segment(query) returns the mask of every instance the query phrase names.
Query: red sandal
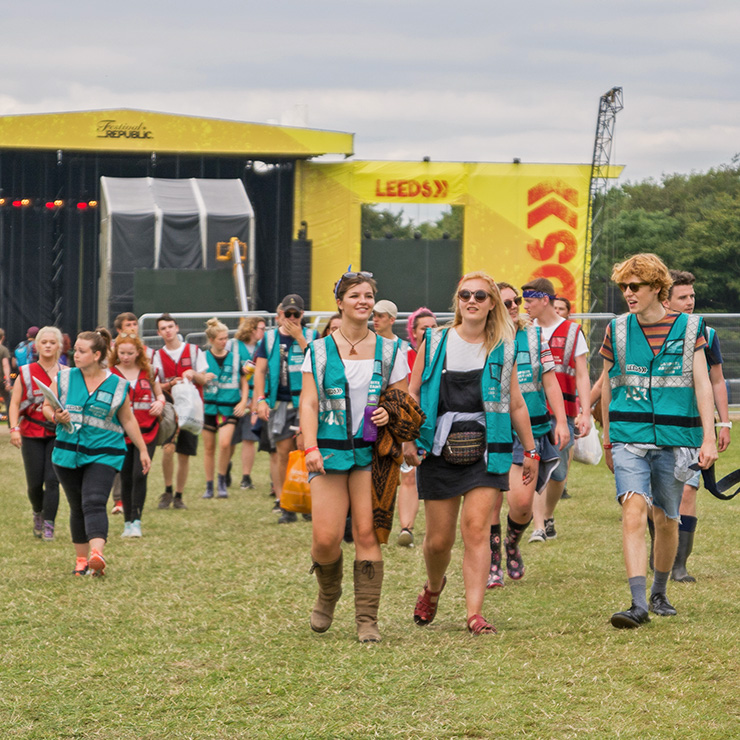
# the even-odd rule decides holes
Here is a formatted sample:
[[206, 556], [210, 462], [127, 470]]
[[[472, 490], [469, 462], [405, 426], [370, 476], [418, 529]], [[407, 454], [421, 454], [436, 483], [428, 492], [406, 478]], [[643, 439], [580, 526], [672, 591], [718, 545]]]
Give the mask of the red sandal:
[[414, 611], [414, 620], [417, 625], [422, 626], [428, 625], [434, 620], [437, 610], [439, 597], [445, 586], [447, 580], [445, 575], [442, 586], [438, 592], [433, 592], [428, 589], [428, 581], [425, 585], [422, 593], [418, 596]]
[[468, 631], [474, 635], [479, 635], [496, 634], [497, 632], [496, 628], [491, 624], [480, 614], [475, 614], [467, 620]]

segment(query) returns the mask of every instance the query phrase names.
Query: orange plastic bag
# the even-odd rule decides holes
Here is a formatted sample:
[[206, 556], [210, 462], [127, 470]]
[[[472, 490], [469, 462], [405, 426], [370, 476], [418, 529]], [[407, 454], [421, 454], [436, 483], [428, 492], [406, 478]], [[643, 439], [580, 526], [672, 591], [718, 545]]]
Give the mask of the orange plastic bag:
[[280, 497], [280, 506], [285, 510], [297, 513], [311, 514], [311, 492], [308, 480], [308, 473], [305, 462], [304, 451], [294, 450], [289, 455], [284, 485]]

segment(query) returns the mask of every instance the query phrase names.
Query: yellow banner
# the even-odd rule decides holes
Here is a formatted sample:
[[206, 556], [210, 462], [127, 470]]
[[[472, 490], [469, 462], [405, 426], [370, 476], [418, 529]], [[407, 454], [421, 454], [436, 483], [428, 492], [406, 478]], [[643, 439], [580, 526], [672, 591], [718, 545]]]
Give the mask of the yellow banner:
[[[298, 167], [296, 179], [295, 224], [307, 223], [309, 238], [313, 240], [312, 307], [316, 310], [334, 310], [331, 287], [334, 280], [352, 264], [354, 269], [361, 268], [360, 204], [365, 203], [433, 203], [464, 206], [464, 229], [462, 251], [463, 271], [486, 270], [499, 281], [506, 281], [518, 287], [536, 277], [546, 277], [553, 282], [557, 293], [571, 300], [575, 313], [584, 310], [582, 295], [589, 188], [590, 165], [500, 164], [404, 162], [352, 162], [337, 164], [301, 162]], [[616, 177], [621, 173], [622, 167], [611, 167], [611, 175]]]
[[231, 121], [126, 109], [49, 114], [6, 116], [0, 118], [0, 147], [22, 149], [55, 149], [85, 151], [147, 151], [192, 154], [243, 154], [250, 157], [270, 156], [303, 157], [330, 153], [348, 155], [353, 153], [353, 134]]

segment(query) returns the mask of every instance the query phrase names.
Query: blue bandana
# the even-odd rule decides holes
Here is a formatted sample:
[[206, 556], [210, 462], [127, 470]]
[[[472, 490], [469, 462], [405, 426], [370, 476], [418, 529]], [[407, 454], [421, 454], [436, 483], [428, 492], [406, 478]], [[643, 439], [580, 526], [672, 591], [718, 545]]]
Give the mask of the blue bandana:
[[555, 299], [555, 295], [552, 295], [542, 291], [528, 290], [523, 290], [522, 294], [524, 298], [541, 298], [548, 297], [551, 301]]

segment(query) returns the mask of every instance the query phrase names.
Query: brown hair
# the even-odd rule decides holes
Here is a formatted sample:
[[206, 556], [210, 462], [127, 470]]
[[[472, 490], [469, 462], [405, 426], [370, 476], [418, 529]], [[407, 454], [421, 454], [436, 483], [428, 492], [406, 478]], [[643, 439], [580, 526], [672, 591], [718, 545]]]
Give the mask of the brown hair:
[[246, 344], [249, 344], [255, 331], [256, 331], [260, 323], [266, 323], [265, 318], [258, 316], [252, 316], [248, 317], [243, 317], [235, 334], [236, 339]]
[[99, 352], [100, 356], [98, 363], [104, 368], [107, 364], [107, 358], [110, 351], [112, 339], [111, 335], [107, 328], [103, 327], [98, 327], [93, 331], [85, 331], [78, 334], [77, 339], [81, 339], [90, 342], [90, 349], [94, 352]]
[[341, 319], [341, 313], [335, 313], [330, 316], [322, 332], [321, 337], [323, 338], [329, 335], [329, 329], [333, 320], [337, 319]]
[[633, 275], [651, 286], [660, 288], [658, 299], [661, 303], [668, 299], [669, 290], [673, 283], [667, 267], [663, 261], [656, 255], [651, 253], [641, 253], [632, 256], [620, 263], [615, 264], [611, 276], [611, 280], [616, 283], [625, 281], [628, 276]]
[[377, 293], [377, 284], [373, 277], [368, 273], [358, 273], [353, 277], [348, 278], [343, 276], [335, 283], [334, 290], [336, 300], [340, 301], [351, 287], [365, 283], [369, 284], [372, 290], [374, 297]]
[[522, 286], [522, 290], [531, 290], [545, 293], [549, 296], [555, 296], [555, 289], [553, 284], [548, 278], [535, 278]]
[[137, 317], [134, 313], [130, 312], [125, 312], [120, 314], [115, 318], [114, 323], [114, 327], [118, 332], [122, 327], [123, 323], [126, 321], [138, 321]]
[[176, 320], [168, 313], [162, 313], [157, 319], [157, 329], [159, 329], [159, 323], [163, 321], [175, 323], [176, 326], [179, 326]]
[[673, 282], [668, 292], [668, 299], [672, 298], [671, 297], [674, 286], [693, 286], [696, 281], [696, 277], [690, 271], [669, 270], [669, 274]]
[[120, 363], [120, 359], [118, 353], [118, 347], [126, 343], [134, 345], [137, 352], [136, 364], [139, 369], [145, 371], [147, 377], [152, 378], [152, 370], [145, 349], [145, 347], [140, 338], [136, 336], [129, 335], [125, 337], [118, 337], [114, 343], [109, 355], [109, 365], [112, 367]]
[[[517, 319], [515, 326], [515, 330], [519, 330], [525, 328], [529, 323], [526, 315], [520, 314]], [[518, 298], [519, 292], [514, 286], [507, 282], [502, 281], [497, 283], [497, 287], [498, 287], [500, 291], [504, 289], [509, 289], [513, 291]]]

